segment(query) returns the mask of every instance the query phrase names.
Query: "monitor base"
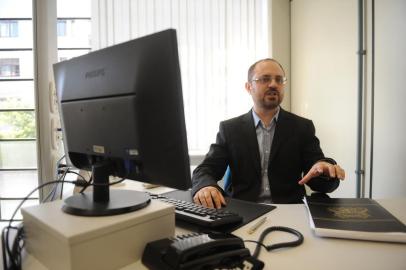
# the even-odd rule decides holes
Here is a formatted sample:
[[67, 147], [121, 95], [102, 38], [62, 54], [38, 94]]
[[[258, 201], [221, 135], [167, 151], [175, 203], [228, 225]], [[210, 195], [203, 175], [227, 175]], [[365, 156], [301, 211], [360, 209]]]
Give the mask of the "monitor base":
[[107, 202], [94, 202], [93, 197], [93, 192], [88, 192], [76, 194], [67, 198], [62, 208], [63, 211], [69, 214], [81, 216], [105, 216], [121, 214], [132, 212], [145, 207], [150, 203], [150, 196], [144, 192], [129, 190], [114, 190], [110, 190], [109, 199]]

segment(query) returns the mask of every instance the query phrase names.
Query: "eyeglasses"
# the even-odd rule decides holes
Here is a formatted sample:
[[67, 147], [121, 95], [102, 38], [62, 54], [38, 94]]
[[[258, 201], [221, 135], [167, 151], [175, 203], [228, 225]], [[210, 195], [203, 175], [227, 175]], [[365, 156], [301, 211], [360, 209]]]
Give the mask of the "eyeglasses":
[[272, 80], [275, 80], [276, 84], [281, 85], [285, 84], [287, 80], [287, 78], [282, 76], [276, 75], [278, 76], [265, 75], [258, 78], [252, 79], [251, 82], [253, 82], [253, 81], [257, 83], [264, 84], [268, 84], [272, 82]]

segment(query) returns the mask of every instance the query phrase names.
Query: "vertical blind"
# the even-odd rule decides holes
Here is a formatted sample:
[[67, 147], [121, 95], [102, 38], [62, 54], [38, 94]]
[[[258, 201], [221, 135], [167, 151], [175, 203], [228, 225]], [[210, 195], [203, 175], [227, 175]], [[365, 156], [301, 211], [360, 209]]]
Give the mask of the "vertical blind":
[[156, 32], [164, 29], [173, 28], [177, 30], [179, 53], [181, 69], [185, 116], [188, 136], [189, 149], [191, 153], [202, 154], [206, 152], [210, 144], [215, 141], [219, 122], [246, 112], [251, 108], [252, 102], [244, 87], [249, 65], [261, 58], [269, 57], [268, 34], [269, 24], [267, 0], [92, 0], [92, 33], [93, 49], [98, 49]]

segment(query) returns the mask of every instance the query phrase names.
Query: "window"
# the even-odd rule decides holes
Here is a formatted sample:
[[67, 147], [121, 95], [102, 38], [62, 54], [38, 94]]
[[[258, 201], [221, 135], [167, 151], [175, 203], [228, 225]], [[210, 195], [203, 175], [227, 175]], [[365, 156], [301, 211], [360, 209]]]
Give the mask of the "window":
[[94, 14], [94, 39], [95, 49], [98, 49], [169, 28], [173, 28], [177, 30], [179, 53], [182, 77], [182, 82], [189, 149], [192, 154], [206, 154], [210, 144], [214, 142], [220, 121], [246, 112], [250, 109], [251, 104], [244, 88], [247, 70], [250, 64], [261, 58], [269, 57], [268, 38], [268, 0], [243, 0], [237, 1], [227, 0], [197, 0], [193, 1], [175, 0], [170, 1], [162, 0], [151, 1], [141, 0], [133, 1], [95, 1]]
[[[37, 2], [30, 0], [12, 0], [8, 1], [0, 1], [0, 228], [4, 222], [10, 219], [16, 207], [26, 195], [38, 186], [37, 134], [36, 111], [34, 80], [34, 57], [33, 44], [34, 36], [33, 29], [32, 4]], [[85, 1], [69, 0], [58, 0], [57, 26], [58, 48], [58, 59], [66, 59], [90, 51], [90, 0]], [[24, 204], [25, 206], [38, 203], [39, 192], [35, 192], [29, 202]], [[18, 213], [16, 219], [22, 217]]]
[[[58, 48], [58, 59], [61, 61], [70, 59], [90, 52], [91, 48], [91, 0], [84, 1], [78, 0], [57, 0], [57, 14], [58, 36], [57, 44]], [[80, 5], [80, 9], [76, 8]]]
[[17, 58], [2, 58], [4, 59], [0, 59], [0, 77], [16, 77], [20, 76], [19, 59]]
[[18, 37], [18, 21], [16, 20], [3, 20], [5, 21], [0, 21], [0, 38], [7, 37]]
[[91, 51], [90, 44], [90, 34], [91, 24], [90, 13], [88, 17], [58, 17], [58, 28], [61, 24], [61, 34], [59, 34], [59, 27], [58, 30], [58, 58], [60, 59], [67, 60], [73, 57], [79, 56], [87, 53]]
[[[0, 1], [0, 58], [0, 222], [10, 219], [16, 207], [26, 195], [38, 185], [37, 147], [35, 111], [33, 47], [32, 0], [27, 0]], [[27, 205], [38, 202], [38, 193], [35, 193]], [[22, 217], [17, 215], [17, 219]]]
[[[58, 29], [57, 44], [57, 53], [58, 61], [63, 61], [91, 52], [91, 0], [57, 0], [57, 25]], [[63, 189], [64, 193], [72, 193], [73, 186], [68, 185]], [[66, 179], [70, 177], [76, 178], [76, 175], [68, 175]], [[63, 140], [60, 147], [64, 149]], [[59, 152], [63, 155], [63, 150]], [[76, 8], [80, 5], [80, 9]]]

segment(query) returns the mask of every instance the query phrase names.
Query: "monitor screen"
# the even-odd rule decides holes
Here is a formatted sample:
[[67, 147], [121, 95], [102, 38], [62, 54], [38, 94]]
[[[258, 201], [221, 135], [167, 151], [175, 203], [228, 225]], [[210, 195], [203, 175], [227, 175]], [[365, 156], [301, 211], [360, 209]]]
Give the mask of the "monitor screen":
[[[109, 189], [108, 180], [110, 175], [186, 190], [191, 186], [190, 169], [184, 113], [176, 31], [170, 29], [106, 48], [66, 61], [54, 64], [54, 73], [64, 138], [69, 158], [74, 166], [80, 169], [92, 170], [94, 184], [92, 193], [77, 194], [65, 200], [64, 211], [72, 214], [85, 215], [109, 215], [135, 210], [146, 205], [150, 198], [144, 193], [136, 195], [132, 192], [127, 191], [128, 197], [120, 191]], [[134, 196], [140, 195], [141, 203], [132, 202]], [[104, 208], [112, 206], [114, 209], [109, 210]], [[115, 200], [119, 206], [114, 207]]]

